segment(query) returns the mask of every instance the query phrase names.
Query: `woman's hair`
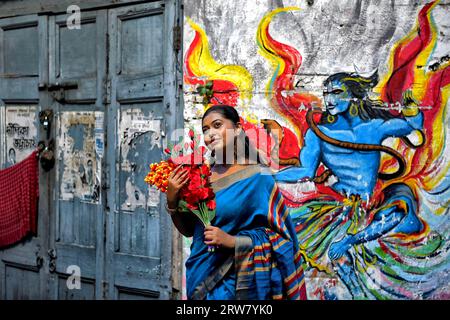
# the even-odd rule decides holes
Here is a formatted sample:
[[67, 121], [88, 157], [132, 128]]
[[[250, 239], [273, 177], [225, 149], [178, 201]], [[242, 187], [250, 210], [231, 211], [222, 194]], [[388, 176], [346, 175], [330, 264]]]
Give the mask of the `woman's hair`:
[[[253, 159], [259, 164], [263, 163], [261, 156], [257, 149], [253, 146], [248, 137], [243, 129], [242, 130], [238, 139], [235, 139], [235, 157], [237, 157], [236, 150], [244, 150], [245, 159], [250, 159], [251, 154]], [[219, 113], [222, 117], [231, 121], [235, 125], [241, 122], [240, 116], [234, 107], [227, 105], [214, 105], [207, 109], [204, 114], [202, 118], [202, 123], [205, 117], [214, 112]], [[239, 146], [238, 143], [243, 143], [243, 146]]]
[[[380, 118], [386, 120], [394, 118], [394, 117], [389, 111], [382, 109], [384, 103], [380, 100], [371, 100], [368, 95], [378, 82], [378, 73], [377, 71], [368, 77], [364, 77], [355, 73], [336, 73], [327, 78], [324, 82], [324, 86], [327, 86], [330, 82], [335, 81], [343, 83], [348, 89], [352, 97], [359, 101], [355, 104], [358, 110], [358, 114], [361, 119], [366, 121], [371, 119]], [[322, 119], [326, 120], [328, 114], [327, 111]]]
[[240, 118], [238, 113], [235, 108], [228, 105], [214, 105], [207, 109], [204, 114], [202, 118], [202, 120], [211, 113], [215, 112], [220, 114], [225, 118], [233, 122], [235, 125], [240, 122]]

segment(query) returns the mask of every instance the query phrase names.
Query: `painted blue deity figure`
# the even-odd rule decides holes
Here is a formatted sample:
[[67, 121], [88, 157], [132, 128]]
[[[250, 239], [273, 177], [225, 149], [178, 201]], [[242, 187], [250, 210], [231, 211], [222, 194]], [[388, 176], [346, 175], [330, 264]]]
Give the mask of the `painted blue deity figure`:
[[[383, 141], [390, 137], [403, 137], [410, 142], [405, 136], [423, 127], [423, 114], [415, 104], [411, 92], [405, 92], [402, 104], [410, 106], [402, 110], [402, 115], [396, 117], [384, 109], [382, 102], [370, 98], [369, 93], [379, 80], [376, 73], [369, 77], [364, 77], [351, 73], [336, 73], [325, 80], [323, 96], [326, 109], [317, 125], [312, 120], [311, 110], [309, 116], [310, 127], [306, 133], [303, 147], [300, 153], [300, 167], [290, 167], [275, 174], [275, 178], [278, 182], [297, 183], [314, 178], [320, 165], [324, 165], [334, 175], [336, 182], [329, 187], [343, 198], [340, 201], [326, 196], [316, 198], [291, 210], [291, 216], [297, 224], [297, 233], [302, 251], [310, 265], [322, 271], [335, 272], [344, 283], [354, 298], [366, 298], [371, 295], [360, 287], [362, 280], [356, 269], [362, 265], [366, 268], [374, 262], [377, 248], [370, 252], [370, 244], [376, 240], [389, 235], [415, 235], [424, 230], [424, 223], [418, 216], [417, 198], [409, 186], [403, 183], [392, 183], [382, 191], [383, 197], [382, 203], [373, 208], [365, 207], [373, 195], [378, 179], [390, 179], [389, 174], [379, 172], [382, 151], [395, 155], [395, 151], [382, 145]], [[396, 178], [402, 174], [404, 162], [398, 154], [399, 172], [393, 174]]]

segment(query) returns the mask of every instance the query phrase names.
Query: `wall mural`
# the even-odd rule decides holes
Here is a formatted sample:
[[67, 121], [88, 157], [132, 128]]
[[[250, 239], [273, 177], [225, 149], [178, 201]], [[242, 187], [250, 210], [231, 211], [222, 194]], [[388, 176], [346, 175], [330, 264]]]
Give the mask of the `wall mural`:
[[446, 147], [448, 122], [447, 105], [450, 88], [450, 55], [442, 56], [439, 61], [430, 63], [439, 35], [432, 13], [439, 1], [433, 1], [418, 8], [416, 25], [390, 49], [389, 67], [387, 72], [330, 71], [322, 83], [322, 94], [300, 90], [296, 84], [303, 59], [299, 50], [271, 36], [273, 17], [301, 9], [294, 7], [284, 7], [267, 12], [260, 20], [256, 31], [255, 47], [271, 67], [272, 75], [266, 81], [264, 98], [277, 119], [263, 118], [251, 108], [255, 79], [243, 65], [222, 65], [212, 57], [206, 32], [191, 19], [187, 19], [187, 27], [196, 34], [186, 49], [184, 75], [187, 104], [195, 102], [205, 109], [215, 104], [228, 104], [239, 108], [244, 126], [254, 144], [271, 159], [276, 177], [291, 210], [307, 271], [308, 299], [440, 299], [449, 297], [449, 241], [448, 236], [450, 183], [448, 154]]

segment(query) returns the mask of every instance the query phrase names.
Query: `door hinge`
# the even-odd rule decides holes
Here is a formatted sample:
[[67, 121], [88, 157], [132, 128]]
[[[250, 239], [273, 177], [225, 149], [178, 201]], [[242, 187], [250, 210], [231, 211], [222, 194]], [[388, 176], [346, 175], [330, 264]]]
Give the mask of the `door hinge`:
[[109, 286], [107, 281], [103, 280], [101, 281], [102, 285], [102, 298], [105, 299], [108, 297], [108, 292]]
[[107, 77], [109, 76], [105, 76], [105, 77], [103, 80], [103, 93], [102, 91], [103, 96], [102, 97], [102, 101], [103, 105], [106, 105], [110, 103], [111, 82], [111, 80]]
[[175, 51], [177, 51], [181, 50], [182, 36], [182, 30], [181, 26], [177, 26], [179, 25], [173, 27], [173, 47]]
[[49, 271], [50, 273], [54, 273], [56, 270], [56, 261], [57, 257], [56, 250], [52, 248], [53, 249], [49, 249], [48, 252], [47, 252], [50, 259], [49, 262]]

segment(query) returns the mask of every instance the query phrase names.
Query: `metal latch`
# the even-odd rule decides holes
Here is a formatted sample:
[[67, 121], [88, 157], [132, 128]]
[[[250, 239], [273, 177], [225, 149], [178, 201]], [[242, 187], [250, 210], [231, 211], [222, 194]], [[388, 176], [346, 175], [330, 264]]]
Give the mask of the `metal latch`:
[[179, 51], [181, 49], [182, 37], [182, 30], [180, 26], [174, 26], [173, 29], [173, 48], [175, 51]]
[[74, 81], [69, 81], [65, 82], [58, 82], [47, 84], [40, 83], [38, 86], [39, 91], [45, 90], [49, 91], [54, 99], [59, 102], [61, 102], [65, 101], [65, 90], [71, 90], [78, 89], [78, 83]]

